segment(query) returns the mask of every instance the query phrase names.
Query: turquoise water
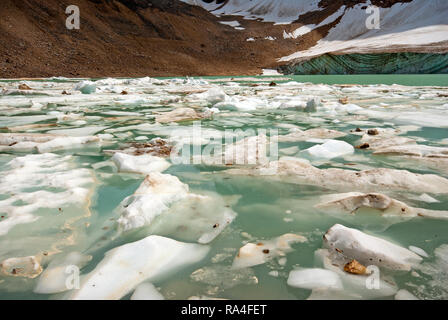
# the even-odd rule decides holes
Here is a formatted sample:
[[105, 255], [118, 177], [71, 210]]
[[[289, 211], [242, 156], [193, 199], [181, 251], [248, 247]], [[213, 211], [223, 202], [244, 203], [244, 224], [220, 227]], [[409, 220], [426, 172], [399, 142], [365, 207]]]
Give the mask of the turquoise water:
[[[85, 169], [93, 181], [81, 186], [89, 190], [88, 200], [80, 204], [68, 202], [49, 209], [35, 199], [13, 204], [0, 203], [0, 211], [7, 216], [19, 215], [21, 206], [36, 203], [38, 207], [30, 212], [40, 220], [16, 225], [0, 237], [0, 260], [47, 253], [40, 262], [45, 270], [53, 259], [74, 251], [93, 257], [81, 270], [83, 276], [95, 269], [108, 250], [155, 234], [185, 242], [195, 242], [203, 231], [181, 202], [159, 216], [151, 224], [123, 233], [117, 233], [118, 205], [141, 185], [145, 174], [119, 172], [108, 150], [125, 150], [130, 143], [143, 142], [159, 137], [174, 145], [190, 135], [194, 123], [188, 119], [157, 124], [154, 115], [188, 106], [204, 114], [201, 126], [220, 136], [226, 130], [268, 129], [267, 137], [283, 136], [299, 130], [322, 128], [336, 130], [346, 135], [335, 139], [356, 146], [363, 137], [355, 131], [376, 128], [392, 133], [382, 138], [407, 137], [420, 144], [440, 148], [448, 148], [448, 75], [395, 75], [387, 76], [302, 76], [282, 77], [235, 77], [233, 81], [228, 78], [211, 77], [188, 79], [110, 80], [97, 84], [97, 92], [90, 94], [80, 94], [74, 87], [78, 80], [28, 81], [34, 95], [16, 91], [17, 82], [1, 81], [4, 88], [9, 91], [0, 96], [0, 133], [21, 134], [59, 134], [51, 130], [62, 129], [70, 136], [79, 136], [79, 128], [83, 136], [98, 136], [102, 141], [58, 149], [44, 149], [57, 156], [58, 162], [47, 171], [47, 180], [58, 181], [62, 186], [32, 184], [37, 178], [27, 171], [23, 184], [16, 183], [24, 174], [11, 167], [10, 161], [40, 152], [37, 146], [19, 152], [10, 141], [1, 143], [0, 200], [28, 195], [34, 191], [45, 190], [54, 193], [49, 199], [56, 202], [54, 195], [68, 187], [60, 181], [62, 176], [77, 169]], [[193, 164], [172, 165], [162, 173], [173, 175], [189, 187], [190, 193], [212, 196], [214, 206], [209, 210], [202, 208], [198, 214], [215, 217], [224, 205], [238, 215], [209, 245], [211, 251], [203, 260], [151, 281], [167, 299], [186, 299], [193, 296], [234, 299], [308, 299], [312, 290], [291, 287], [287, 283], [288, 274], [295, 268], [316, 268], [315, 251], [323, 247], [322, 237], [329, 228], [339, 223], [396, 243], [405, 248], [416, 246], [426, 251], [429, 255], [413, 273], [382, 270], [384, 276], [393, 279], [398, 289], [405, 289], [421, 299], [448, 299], [447, 266], [436, 259], [435, 250], [448, 242], [448, 220], [417, 218], [400, 220], [383, 217], [375, 210], [361, 209], [357, 215], [328, 213], [314, 207], [324, 195], [357, 191], [348, 186], [336, 188], [294, 181], [293, 176], [279, 178], [246, 173], [234, 175], [228, 169], [251, 169], [250, 165], [211, 165]], [[393, 155], [375, 155], [369, 150], [354, 149], [353, 153], [325, 159], [308, 156], [300, 152], [325, 142], [315, 138], [298, 141], [279, 142], [280, 156], [307, 159], [316, 169], [339, 168], [350, 170], [362, 170], [378, 168], [396, 169], [448, 178], [448, 164], [442, 156], [436, 160]], [[277, 257], [265, 263], [241, 270], [229, 270], [239, 250], [244, 244], [271, 240], [288, 233], [298, 234], [307, 237], [308, 242], [292, 244], [292, 252], [285, 253], [286, 262]], [[0, 278], [0, 299], [65, 299], [64, 294], [38, 294], [33, 292], [40, 278], [18, 277], [2, 274]], [[439, 202], [431, 203], [418, 199], [423, 192], [375, 187], [368, 192], [384, 193], [412, 207], [443, 211], [448, 210], [448, 190], [440, 190], [439, 194], [429, 193]], [[201, 95], [212, 87], [222, 89], [227, 97], [217, 101]], [[304, 106], [310, 99], [318, 97], [321, 101], [313, 112], [304, 112]], [[348, 110], [339, 100], [346, 97], [357, 108]], [[218, 109], [212, 116], [205, 116], [211, 107]], [[44, 166], [48, 159], [38, 161], [32, 165]], [[333, 84], [356, 84], [360, 86], [341, 87]], [[276, 78], [277, 86], [267, 86]], [[131, 298], [132, 290], [121, 298]], [[120, 95], [121, 90], [127, 90], [129, 95]], [[63, 89], [72, 95], [61, 95]], [[78, 174], [67, 180], [76, 181]], [[394, 299], [392, 294], [381, 299]], [[63, 214], [57, 213], [60, 206]]]

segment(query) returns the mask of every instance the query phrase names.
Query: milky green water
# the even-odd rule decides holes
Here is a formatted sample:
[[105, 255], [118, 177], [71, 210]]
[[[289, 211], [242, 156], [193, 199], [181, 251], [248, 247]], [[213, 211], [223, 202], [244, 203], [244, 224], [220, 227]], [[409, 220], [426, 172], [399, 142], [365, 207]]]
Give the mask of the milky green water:
[[[256, 98], [257, 109], [244, 110], [223, 105], [213, 118], [201, 120], [202, 127], [222, 132], [229, 129], [277, 129], [279, 135], [287, 135], [291, 129], [327, 128], [344, 132], [347, 136], [338, 139], [355, 146], [361, 137], [350, 132], [358, 128], [407, 129], [398, 135], [414, 138], [418, 143], [442, 148], [448, 146], [448, 75], [361, 75], [356, 76], [320, 76], [264, 77], [237, 77], [231, 78], [204, 77], [205, 83], [183, 80], [176, 83], [164, 78], [159, 82], [142, 82], [130, 83], [120, 80], [112, 85], [104, 84], [101, 92], [83, 96], [72, 88], [79, 81], [63, 79], [27, 82], [35, 89], [31, 95], [20, 92], [0, 95], [0, 133], [48, 133], [56, 129], [72, 129], [95, 126], [105, 127], [93, 135], [111, 134], [112, 138], [94, 148], [83, 146], [79, 148], [53, 151], [59, 155], [72, 155], [76, 167], [89, 169], [95, 178], [89, 205], [90, 217], [84, 217], [71, 229], [66, 229], [40, 211], [36, 213], [45, 227], [33, 227], [34, 223], [18, 225], [0, 237], [0, 259], [40, 253], [59, 241], [74, 238], [70, 244], [61, 243], [59, 256], [75, 250], [92, 256], [92, 260], [80, 271], [84, 275], [94, 269], [108, 250], [153, 234], [189, 242], [189, 237], [165, 226], [163, 213], [154, 223], [160, 227], [147, 226], [115, 237], [117, 206], [137, 189], [143, 180], [144, 175], [120, 173], [108, 167], [94, 169], [93, 165], [111, 159], [104, 151], [118, 149], [142, 136], [150, 139], [160, 137], [174, 142], [170, 129], [191, 128], [192, 121], [183, 121], [172, 127], [168, 124], [158, 125], [149, 130], [131, 126], [144, 123], [154, 124], [153, 114], [181, 107], [207, 108], [214, 104], [190, 95], [218, 85], [229, 96], [243, 101], [243, 107]], [[448, 221], [416, 218], [397, 223], [377, 215], [355, 218], [326, 214], [313, 208], [320, 196], [340, 192], [320, 187], [245, 175], [231, 175], [226, 172], [227, 167], [200, 165], [173, 165], [163, 173], [176, 176], [194, 192], [212, 192], [220, 197], [237, 199], [230, 207], [238, 216], [210, 245], [211, 251], [204, 260], [153, 282], [166, 299], [186, 299], [192, 296], [203, 296], [232, 299], [306, 299], [312, 291], [287, 286], [287, 278], [290, 271], [298, 267], [311, 268], [316, 266], [314, 252], [322, 246], [322, 236], [333, 224], [340, 223], [392, 241], [406, 248], [412, 245], [425, 250], [429, 255], [422, 263], [425, 268], [407, 272], [384, 271], [386, 276], [392, 277], [398, 288], [408, 290], [421, 299], [444, 299], [448, 297], [448, 266], [437, 262], [433, 250], [448, 242]], [[354, 154], [330, 159], [309, 159], [314, 166], [322, 169], [336, 167], [351, 170], [374, 168], [404, 169], [421, 174], [435, 174], [448, 179], [447, 162], [439, 164], [391, 156], [373, 156], [370, 151], [355, 149]], [[283, 266], [277, 258], [264, 264], [252, 267], [244, 273], [224, 271], [231, 265], [238, 251], [245, 243], [269, 240], [287, 233], [299, 234], [307, 237], [308, 242], [293, 245], [294, 250], [286, 255], [287, 261]], [[32, 279], [0, 275], [0, 299], [63, 299], [63, 294], [47, 295], [32, 293], [39, 277]], [[392, 196], [415, 207], [437, 210], [448, 210], [448, 192], [436, 195], [437, 203], [428, 203], [415, 199], [422, 194], [408, 190], [394, 192]], [[275, 107], [277, 102], [286, 102], [301, 98], [305, 101], [312, 97], [322, 98], [322, 106], [312, 113]], [[11, 172], [7, 162], [37, 151], [33, 150], [23, 152], [5, 150], [0, 153], [0, 179]], [[319, 143], [315, 141], [279, 142], [280, 155], [302, 157], [300, 153], [286, 154], [281, 151], [293, 147], [303, 150]], [[370, 112], [344, 112], [330, 106], [346, 95], [352, 103]], [[5, 80], [0, 83], [5, 90], [15, 90], [18, 82]], [[52, 127], [20, 127], [20, 126], [51, 123]], [[129, 101], [119, 102], [128, 97], [119, 94], [122, 89], [130, 92]], [[375, 85], [344, 88], [337, 84]], [[106, 113], [123, 111], [137, 114], [124, 115]], [[52, 260], [51, 256], [42, 260], [44, 268]], [[2, 192], [0, 199], [8, 199], [10, 193]], [[24, 240], [25, 246], [10, 245]], [[270, 275], [270, 271], [278, 271], [278, 277]], [[62, 90], [70, 92], [69, 96], [61, 95]], [[43, 104], [34, 108], [30, 102]], [[267, 86], [273, 80], [278, 86]], [[24, 187], [20, 192], [33, 192]], [[393, 295], [381, 298], [393, 300]]]

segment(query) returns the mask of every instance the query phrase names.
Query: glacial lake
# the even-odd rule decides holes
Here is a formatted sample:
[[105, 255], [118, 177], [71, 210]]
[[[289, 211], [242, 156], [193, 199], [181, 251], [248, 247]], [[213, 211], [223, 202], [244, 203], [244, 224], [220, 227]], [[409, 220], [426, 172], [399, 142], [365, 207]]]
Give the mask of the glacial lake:
[[[152, 283], [165, 299], [212, 298], [235, 299], [305, 299], [312, 298], [393, 299], [400, 289], [420, 299], [448, 299], [448, 75], [350, 75], [346, 76], [268, 76], [113, 79], [82, 79], [0, 80], [0, 258], [0, 299], [64, 299], [82, 297], [129, 299], [140, 283]], [[368, 276], [348, 274], [340, 264], [336, 272], [320, 258], [321, 249], [328, 250], [322, 238], [336, 223], [401, 246], [407, 255], [416, 251], [422, 260], [405, 271], [380, 266], [380, 277], [389, 288], [370, 289], [361, 285]], [[317, 268], [331, 270], [344, 285], [336, 289], [326, 282], [313, 289], [287, 285], [292, 270], [313, 270]], [[187, 154], [179, 164], [168, 152], [191, 150], [203, 155], [219, 144], [212, 156], [220, 157], [229, 148], [244, 159], [243, 163], [227, 160], [210, 164]], [[152, 238], [148, 248], [122, 247], [154, 235], [192, 245], [174, 243], [164, 251], [159, 238]], [[81, 293], [65, 288], [71, 264], [80, 270]], [[361, 204], [353, 210], [335, 203], [335, 199], [345, 199], [351, 205], [352, 197], [361, 197]], [[123, 258], [107, 259], [105, 253], [116, 248], [123, 248]], [[365, 185], [352, 180], [352, 173], [368, 171]], [[385, 195], [385, 203], [378, 204], [366, 200], [371, 193]], [[252, 156], [243, 142], [269, 152]], [[273, 173], [263, 175], [258, 171], [267, 164], [278, 165]], [[130, 285], [129, 290], [115, 289], [124, 283]], [[250, 266], [237, 267], [241, 258]], [[99, 281], [98, 271], [103, 272], [105, 278]], [[225, 141], [226, 131], [233, 140]]]

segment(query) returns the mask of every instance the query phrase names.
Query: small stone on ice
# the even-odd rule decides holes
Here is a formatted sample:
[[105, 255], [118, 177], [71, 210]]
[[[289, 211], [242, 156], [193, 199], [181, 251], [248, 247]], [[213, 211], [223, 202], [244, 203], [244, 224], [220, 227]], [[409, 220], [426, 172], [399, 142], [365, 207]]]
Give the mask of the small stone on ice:
[[352, 262], [347, 263], [344, 267], [344, 271], [348, 273], [355, 274], [361, 274], [361, 275], [366, 273], [366, 267], [355, 260], [350, 261]]

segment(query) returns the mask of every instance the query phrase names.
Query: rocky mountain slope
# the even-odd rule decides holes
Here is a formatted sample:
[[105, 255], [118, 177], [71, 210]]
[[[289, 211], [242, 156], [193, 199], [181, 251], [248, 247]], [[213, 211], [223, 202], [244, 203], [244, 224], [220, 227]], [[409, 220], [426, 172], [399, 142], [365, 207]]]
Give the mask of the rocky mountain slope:
[[[448, 26], [445, 18], [448, 12], [448, 2], [443, 0], [252, 0], [77, 0], [81, 15], [81, 30], [68, 30], [65, 26], [66, 14], [64, 9], [73, 2], [66, 0], [1, 0], [0, 5], [0, 44], [0, 78], [65, 76], [69, 77], [166, 76], [221, 75], [249, 75], [260, 74], [263, 68], [279, 68], [284, 71], [295, 73], [317, 73], [322, 70], [321, 65], [331, 60], [327, 73], [347, 73], [340, 66], [351, 59], [350, 54], [360, 54], [359, 59], [364, 59], [363, 54], [376, 54], [408, 52], [439, 54], [446, 58], [448, 38]], [[368, 30], [365, 25], [366, 16], [365, 9], [371, 4], [381, 7], [381, 30]], [[444, 70], [445, 65], [436, 57], [435, 61], [443, 68], [430, 67], [424, 70]], [[424, 64], [427, 58], [418, 55], [410, 60], [417, 60]], [[349, 56], [347, 61], [343, 58], [333, 59], [331, 55]], [[383, 59], [394, 59], [386, 55]], [[358, 73], [350, 69], [348, 73]]]

